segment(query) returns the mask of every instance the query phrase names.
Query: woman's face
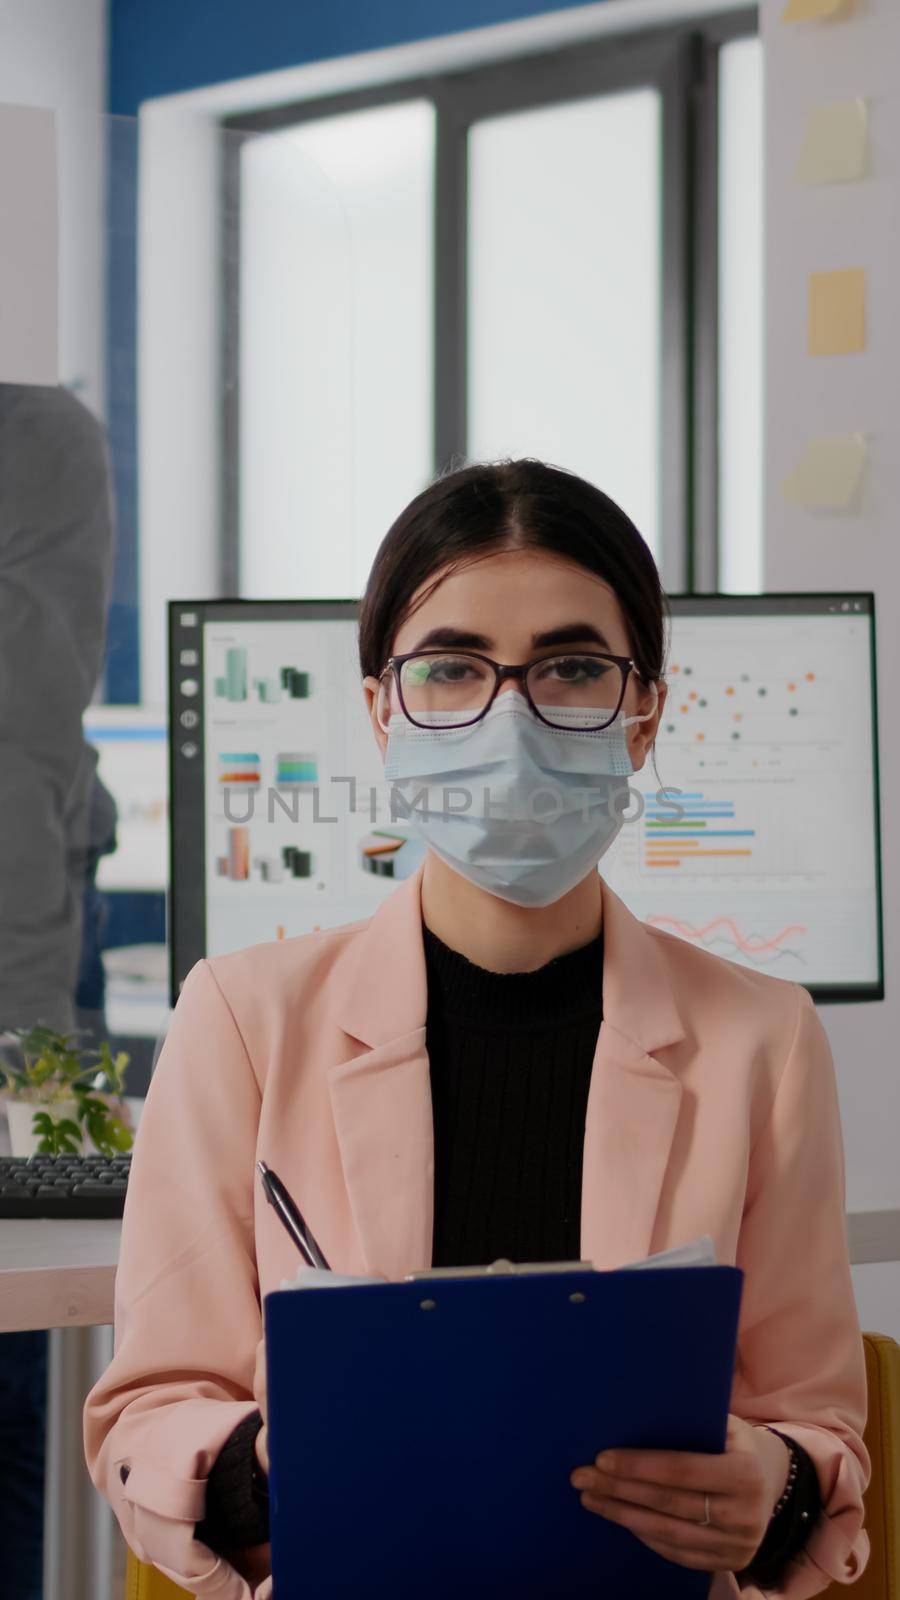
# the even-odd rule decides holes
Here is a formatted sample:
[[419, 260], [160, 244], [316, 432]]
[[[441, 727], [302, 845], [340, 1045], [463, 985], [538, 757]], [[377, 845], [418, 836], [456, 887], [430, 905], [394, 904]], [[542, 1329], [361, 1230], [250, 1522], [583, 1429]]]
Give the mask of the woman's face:
[[[619, 602], [610, 586], [583, 568], [542, 550], [508, 549], [460, 567], [442, 579], [417, 609], [417, 600], [436, 580], [430, 577], [413, 599], [412, 611], [393, 638], [390, 653], [399, 655], [427, 647], [473, 649], [511, 666], [567, 650], [602, 650], [630, 658], [633, 650]], [[639, 771], [655, 735], [665, 700], [665, 686], [647, 689], [631, 673], [621, 714], [628, 716], [655, 710], [653, 717], [625, 729], [633, 768]], [[378, 680], [370, 675], [363, 683], [376, 740], [384, 754], [388, 736], [379, 723], [376, 710]], [[518, 681], [506, 679], [498, 693], [522, 690]]]

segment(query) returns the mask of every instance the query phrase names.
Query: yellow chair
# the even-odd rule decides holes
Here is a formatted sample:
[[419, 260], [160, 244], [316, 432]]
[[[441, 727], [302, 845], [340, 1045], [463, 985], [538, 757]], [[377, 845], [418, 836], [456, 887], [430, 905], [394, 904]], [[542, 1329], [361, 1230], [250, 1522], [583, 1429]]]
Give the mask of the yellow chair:
[[833, 1583], [823, 1593], [823, 1600], [849, 1600], [900, 1600], [900, 1345], [888, 1336], [863, 1333], [868, 1396], [868, 1416], [863, 1438], [872, 1459], [872, 1477], [865, 1495], [865, 1525], [871, 1543], [871, 1553], [864, 1573], [851, 1587]]
[[125, 1600], [185, 1600], [188, 1592], [179, 1587], [153, 1566], [140, 1562], [129, 1548], [127, 1560]]
[[[872, 1478], [865, 1496], [865, 1524], [871, 1543], [871, 1554], [864, 1574], [850, 1587], [832, 1583], [823, 1594], [823, 1600], [839, 1600], [852, 1594], [853, 1600], [900, 1600], [900, 1345], [888, 1336], [863, 1333], [868, 1392], [868, 1417], [863, 1437], [872, 1459]], [[183, 1600], [187, 1593], [154, 1568], [140, 1562], [129, 1550], [126, 1583], [126, 1600]]]

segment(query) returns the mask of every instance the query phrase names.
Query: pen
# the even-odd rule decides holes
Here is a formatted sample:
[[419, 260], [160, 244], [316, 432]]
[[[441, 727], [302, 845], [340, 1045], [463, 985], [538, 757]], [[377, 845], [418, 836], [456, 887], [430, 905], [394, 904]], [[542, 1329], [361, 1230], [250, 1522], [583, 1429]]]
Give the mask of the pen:
[[329, 1264], [317, 1243], [289, 1192], [276, 1173], [269, 1168], [265, 1162], [258, 1160], [257, 1166], [267, 1198], [309, 1266], [330, 1271]]

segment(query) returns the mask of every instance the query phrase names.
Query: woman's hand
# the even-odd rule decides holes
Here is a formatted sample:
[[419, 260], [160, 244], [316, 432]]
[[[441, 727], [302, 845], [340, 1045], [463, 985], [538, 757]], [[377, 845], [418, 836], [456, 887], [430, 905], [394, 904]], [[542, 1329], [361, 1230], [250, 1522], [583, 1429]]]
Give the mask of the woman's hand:
[[268, 1475], [269, 1463], [267, 1444], [267, 1383], [265, 1341], [264, 1337], [258, 1342], [253, 1385], [253, 1392], [259, 1406], [263, 1420], [263, 1425], [256, 1435], [255, 1444], [256, 1456], [262, 1470]]
[[[630, 1529], [646, 1545], [673, 1563], [707, 1571], [740, 1571], [752, 1561], [763, 1540], [774, 1507], [786, 1484], [790, 1460], [788, 1448], [777, 1435], [729, 1414], [725, 1453], [714, 1454], [622, 1448], [601, 1453], [593, 1465], [577, 1468], [570, 1477], [586, 1508]], [[705, 1514], [705, 1494], [709, 1497], [710, 1526], [700, 1526]]]

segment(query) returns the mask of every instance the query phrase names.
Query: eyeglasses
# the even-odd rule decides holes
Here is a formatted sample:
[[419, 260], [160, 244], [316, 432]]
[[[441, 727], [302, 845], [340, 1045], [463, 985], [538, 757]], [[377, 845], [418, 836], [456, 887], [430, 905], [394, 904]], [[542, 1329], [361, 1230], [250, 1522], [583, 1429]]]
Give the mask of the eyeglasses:
[[554, 728], [600, 731], [613, 723], [622, 705], [630, 672], [639, 676], [633, 659], [600, 652], [581, 652], [542, 657], [519, 666], [502, 664], [477, 652], [428, 650], [390, 657], [381, 676], [377, 705], [379, 723], [386, 731], [397, 703], [406, 720], [420, 728], [461, 728], [479, 722], [489, 710], [503, 681], [510, 678], [519, 680], [532, 711], [539, 720]]

